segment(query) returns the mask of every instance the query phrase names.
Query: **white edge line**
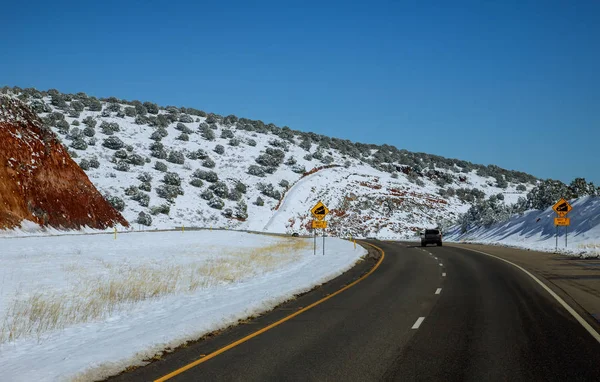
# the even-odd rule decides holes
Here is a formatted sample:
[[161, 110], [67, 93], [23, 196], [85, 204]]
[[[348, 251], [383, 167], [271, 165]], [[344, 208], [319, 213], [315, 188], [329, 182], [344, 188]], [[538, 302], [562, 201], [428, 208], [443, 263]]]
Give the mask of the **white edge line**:
[[443, 288], [437, 288], [436, 292], [434, 293], [437, 295], [439, 295], [441, 293], [442, 289]]
[[439, 263], [439, 266], [443, 266], [443, 264], [441, 263]]
[[412, 329], [418, 329], [422, 323], [424, 321], [425, 317], [419, 317], [415, 323], [412, 327]]
[[587, 322], [572, 308], [559, 296], [546, 285], [542, 282], [535, 276], [531, 273], [522, 267], [510, 261], [504, 259], [500, 257], [493, 255], [480, 251], [472, 249], [460, 247], [470, 251], [475, 252], [489, 256], [505, 262], [517, 268], [526, 274], [539, 284], [543, 288], [579, 322], [592, 336], [596, 341], [600, 343], [600, 334]]
[[442, 276], [445, 277], [446, 277], [446, 273], [442, 273]]

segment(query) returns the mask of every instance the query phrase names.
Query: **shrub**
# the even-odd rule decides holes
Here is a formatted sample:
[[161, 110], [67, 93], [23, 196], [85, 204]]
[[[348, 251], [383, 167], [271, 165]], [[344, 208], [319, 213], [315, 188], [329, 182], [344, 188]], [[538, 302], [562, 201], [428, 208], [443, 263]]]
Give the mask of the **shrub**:
[[88, 144], [81, 138], [77, 138], [73, 140], [70, 146], [75, 149], [78, 150], [85, 150], [88, 148]]
[[168, 169], [167, 165], [165, 163], [158, 161], [155, 164], [154, 169], [155, 169], [162, 172], [166, 172]]
[[518, 184], [520, 185], [517, 185], [516, 190], [518, 191], [522, 191], [520, 192], [526, 191], [526, 186], [522, 184]]
[[121, 159], [125, 159], [128, 157], [128, 153], [124, 150], [122, 149], [118, 149], [114, 154], [114, 158]]
[[97, 99], [93, 97], [91, 97], [88, 106], [88, 110], [93, 111], [100, 111], [102, 110], [102, 106], [101, 102]]
[[90, 167], [96, 169], [100, 167], [100, 163], [96, 158], [92, 158], [89, 162]]
[[154, 179], [153, 178], [151, 174], [147, 172], [144, 172], [139, 175], [138, 175], [137, 179], [142, 182], [150, 182]]
[[296, 158], [295, 160], [294, 156], [290, 156], [285, 163], [286, 165], [291, 166], [296, 165], [297, 163]]
[[201, 193], [200, 196], [202, 199], [207, 200], [211, 200], [214, 196], [213, 192], [211, 190], [207, 189]]
[[208, 187], [216, 196], [223, 198], [227, 198], [229, 194], [229, 190], [226, 184], [222, 182], [219, 181], [214, 183]]
[[208, 168], [214, 168], [215, 166], [215, 162], [210, 158], [208, 157], [203, 161], [202, 166]]
[[168, 136], [168, 131], [164, 128], [158, 128], [151, 134], [150, 139], [154, 140], [155, 141], [159, 141], [163, 138], [167, 136]]
[[96, 134], [95, 129], [89, 126], [88, 126], [83, 129], [83, 134], [88, 137], [92, 137]]
[[104, 140], [102, 146], [103, 146], [110, 149], [116, 150], [120, 149], [124, 147], [124, 142], [119, 139], [118, 137], [114, 136], [110, 136]]
[[155, 115], [159, 113], [159, 109], [157, 105], [157, 104], [149, 102], [145, 102], [144, 101], [143, 106], [146, 110], [148, 113], [153, 114]]
[[228, 195], [227, 197], [229, 200], [236, 201], [240, 200], [242, 197], [243, 196], [242, 193], [234, 188], [235, 189], [230, 190]]
[[157, 187], [156, 188], [156, 192], [159, 197], [172, 201], [180, 195], [184, 195], [183, 189], [179, 186], [164, 184], [161, 185]]
[[211, 171], [206, 171], [198, 169], [193, 173], [193, 177], [201, 179], [211, 183], [217, 182], [219, 180], [218, 176], [215, 172]]
[[227, 208], [223, 211], [222, 215], [226, 217], [227, 218], [232, 218], [233, 216], [233, 210], [231, 208]]
[[68, 122], [65, 120], [58, 120], [55, 125], [57, 128], [66, 129], [68, 130], [70, 126]]
[[146, 162], [145, 158], [142, 156], [138, 154], [135, 153], [128, 156], [127, 161], [129, 164], [137, 166], [143, 166]]
[[244, 220], [248, 218], [247, 207], [246, 203], [242, 200], [240, 200], [236, 205], [234, 212], [234, 216], [239, 219], [243, 219]]
[[192, 117], [190, 115], [186, 114], [181, 114], [179, 118], [179, 122], [186, 123], [193, 123], [194, 121]]
[[141, 206], [146, 207], [149, 205], [150, 197], [149, 195], [141, 191], [137, 191], [132, 197], [133, 200], [138, 201], [138, 202]]
[[235, 186], [235, 190], [241, 192], [239, 193], [245, 194], [247, 191], [247, 186], [243, 183], [240, 181], [238, 181]]
[[181, 185], [181, 180], [180, 176], [176, 173], [172, 172], [168, 172], [164, 175], [163, 179], [163, 183], [170, 185], [179, 186]]
[[190, 182], [191, 185], [195, 187], [202, 187], [203, 185], [203, 184], [202, 180], [197, 178], [193, 178]]
[[210, 141], [214, 141], [215, 139], [215, 135], [213, 129], [212, 131], [208, 125], [201, 127], [201, 136], [205, 139]]
[[136, 109], [133, 107], [125, 107], [124, 112], [127, 117], [135, 117], [136, 115]]
[[180, 151], [172, 150], [169, 154], [167, 161], [172, 163], [179, 164], [184, 164], [185, 160], [185, 158], [184, 154]]
[[120, 128], [118, 124], [114, 122], [109, 122], [103, 121], [100, 126], [100, 128], [104, 134], [109, 135], [113, 135], [115, 131], [116, 132], [120, 132]]
[[273, 174], [277, 171], [277, 167], [267, 167], [265, 168], [264, 169], [265, 173], [272, 174]]
[[90, 146], [95, 146], [97, 142], [97, 139], [94, 137], [90, 138], [89, 137], [88, 144]]
[[288, 188], [289, 186], [289, 181], [288, 181], [284, 179], [280, 181], [279, 185], [284, 188]]
[[97, 121], [90, 116], [84, 118], [82, 122], [84, 124], [89, 127], [93, 128], [96, 126], [97, 122]]
[[322, 163], [325, 163], [323, 164], [328, 165], [334, 162], [334, 161], [333, 157], [328, 155], [323, 158]]
[[302, 174], [306, 172], [306, 170], [305, 166], [301, 165], [295, 165], [290, 169], [295, 173]]
[[313, 157], [312, 158], [312, 154], [308, 153], [310, 154], [307, 154], [302, 158], [307, 161], [312, 161]]
[[105, 198], [113, 208], [120, 212], [124, 211], [125, 207], [125, 202], [120, 198], [116, 196], [108, 196]]
[[134, 123], [138, 124], [139, 125], [145, 125], [149, 123], [150, 121], [151, 120], [147, 117], [143, 115], [137, 115], [135, 118]]
[[114, 168], [119, 171], [126, 172], [128, 172], [130, 169], [130, 164], [125, 161], [121, 161], [117, 163], [117, 164]]
[[143, 182], [139, 185], [139, 189], [147, 192], [151, 192], [152, 188], [152, 187], [150, 182]]
[[81, 138], [82, 133], [80, 129], [76, 127], [73, 127], [73, 128], [69, 130], [69, 132], [67, 136], [67, 139], [74, 139]]
[[74, 126], [80, 126], [80, 122], [76, 119], [72, 121], [71, 125]]
[[248, 145], [254, 147], [258, 144], [257, 143], [254, 139], [248, 139], [247, 142]]
[[189, 141], [189, 135], [185, 133], [181, 133], [176, 139], [178, 140], [185, 141]]
[[247, 172], [248, 174], [260, 177], [264, 177], [265, 176], [265, 172], [263, 168], [259, 166], [255, 165], [250, 165]]
[[254, 204], [258, 206], [264, 206], [264, 201], [259, 195], [256, 200]]
[[151, 155], [153, 157], [160, 159], [167, 159], [167, 154], [163, 144], [159, 142], [155, 142], [150, 145]]
[[153, 215], [164, 214], [168, 215], [170, 212], [170, 206], [166, 204], [164, 204], [157, 206], [153, 206], [151, 209], [151, 214]]
[[239, 146], [241, 141], [239, 140], [241, 139], [236, 138], [232, 138], [231, 140], [230, 138], [229, 145], [235, 147]]
[[213, 197], [213, 198], [209, 200], [207, 204], [212, 208], [220, 210], [224, 207], [225, 204], [223, 200], [217, 197]]
[[136, 220], [136, 223], [146, 226], [150, 226], [152, 223], [152, 219], [150, 215], [143, 212], [140, 212]]
[[70, 105], [72, 109], [73, 109], [78, 112], [82, 112], [83, 111], [85, 106], [84, 105], [82, 102], [78, 101], [72, 101]]
[[109, 103], [106, 108], [106, 111], [108, 111], [112, 113], [117, 113], [121, 111], [121, 106], [117, 103]]
[[258, 190], [264, 195], [272, 198], [278, 200], [282, 197], [279, 191], [275, 190], [274, 186], [271, 184], [258, 183], [257, 186]]
[[80, 163], [79, 164], [80, 168], [85, 171], [89, 170], [90, 166], [90, 162], [86, 159], [82, 159]]
[[234, 135], [232, 131], [228, 129], [223, 129], [221, 134], [221, 138], [224, 139], [229, 139], [234, 138]]
[[189, 128], [185, 125], [182, 123], [178, 123], [176, 127], [176, 129], [182, 132], [182, 133], [191, 134], [193, 133], [193, 130]]

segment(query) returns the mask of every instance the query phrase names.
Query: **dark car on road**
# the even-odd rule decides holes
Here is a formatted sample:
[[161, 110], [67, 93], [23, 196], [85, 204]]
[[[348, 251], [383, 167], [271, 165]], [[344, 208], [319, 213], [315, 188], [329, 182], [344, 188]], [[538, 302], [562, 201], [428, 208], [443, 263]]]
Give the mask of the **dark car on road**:
[[428, 244], [437, 244], [437, 246], [442, 246], [442, 234], [440, 230], [436, 229], [427, 229], [421, 236], [421, 246], [423, 247], [427, 245]]

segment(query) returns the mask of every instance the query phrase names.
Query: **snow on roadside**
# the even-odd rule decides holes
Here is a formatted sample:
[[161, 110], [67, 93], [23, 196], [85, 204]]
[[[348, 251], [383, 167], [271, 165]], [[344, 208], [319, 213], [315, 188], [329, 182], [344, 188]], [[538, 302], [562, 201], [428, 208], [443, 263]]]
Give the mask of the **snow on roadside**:
[[[0, 340], [0, 366], [4, 379], [12, 381], [49, 380], [66, 380], [84, 374], [86, 379], [101, 379], [150, 357], [160, 350], [178, 345], [234, 323], [240, 319], [266, 311], [292, 297], [339, 275], [353, 266], [367, 252], [359, 246], [356, 250], [350, 242], [327, 237], [326, 255], [314, 256], [311, 239], [268, 236], [228, 231], [172, 232], [136, 233], [118, 236], [117, 240], [108, 235], [86, 235], [24, 238], [3, 241], [0, 272], [0, 324], [5, 328], [16, 301], [26, 301], [33, 296], [37, 298], [62, 297], [67, 308], [93, 286], [104, 283], [117, 282], [121, 276], [129, 277], [141, 268], [153, 275], [162, 270], [181, 272], [188, 270], [210, 270], [203, 275], [213, 280], [190, 292], [190, 275], [183, 273], [174, 283], [170, 292], [161, 297], [122, 303], [93, 320], [76, 323], [38, 335], [30, 334], [12, 341]], [[241, 273], [235, 273], [237, 263], [250, 268]], [[249, 256], [255, 256], [259, 265], [246, 261]], [[259, 256], [262, 249], [271, 251], [269, 256]], [[276, 250], [280, 248], [297, 248], [295, 252]]]
[[460, 227], [453, 227], [445, 236], [447, 241], [505, 245], [519, 248], [551, 252], [555, 252], [557, 243], [556, 236], [558, 232], [558, 252], [567, 255], [586, 257], [600, 257], [600, 197], [589, 196], [569, 201], [574, 207], [568, 216], [571, 220], [571, 225], [568, 230], [568, 241], [565, 247], [565, 241], [566, 231], [564, 227], [559, 227], [558, 231], [554, 225], [555, 214], [551, 207], [543, 211], [535, 210], [528, 211], [522, 215], [513, 216], [510, 220], [494, 225], [489, 228], [480, 227], [465, 233], [461, 233]]

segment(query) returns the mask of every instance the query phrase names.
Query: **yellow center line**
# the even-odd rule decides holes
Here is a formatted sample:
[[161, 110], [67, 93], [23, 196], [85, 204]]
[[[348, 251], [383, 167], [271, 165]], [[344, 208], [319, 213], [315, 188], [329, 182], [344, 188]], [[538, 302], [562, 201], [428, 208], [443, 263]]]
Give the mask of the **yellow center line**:
[[385, 257], [385, 252], [380, 248], [370, 243], [366, 243], [381, 252], [381, 257], [374, 267], [366, 274], [350, 284], [329, 295], [294, 313], [253, 333], [234, 342], [180, 368], [154, 381], [155, 382], [161, 382], [166, 381], [186, 371], [211, 359], [269, 330], [311, 309], [350, 288], [371, 275], [380, 265]]

